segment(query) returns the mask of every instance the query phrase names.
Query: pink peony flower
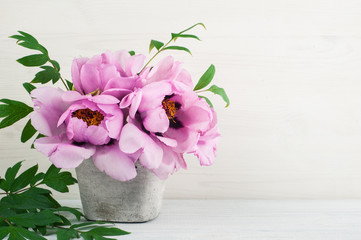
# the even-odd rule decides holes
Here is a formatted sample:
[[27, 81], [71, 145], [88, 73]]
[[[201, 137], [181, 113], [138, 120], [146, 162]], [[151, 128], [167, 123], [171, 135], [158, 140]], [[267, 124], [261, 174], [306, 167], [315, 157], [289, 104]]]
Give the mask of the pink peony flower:
[[129, 93], [129, 89], [133, 89], [140, 77], [136, 74], [141, 68], [145, 59], [145, 55], [137, 55], [131, 56], [127, 51], [123, 50], [114, 53], [106, 52], [100, 55], [93, 56], [92, 58], [82, 58], [74, 59], [71, 72], [74, 86], [77, 91], [83, 94], [88, 94], [97, 91], [103, 92], [110, 89], [108, 92], [109, 95], [123, 96]]
[[[74, 91], [69, 91], [65, 92], [61, 90], [47, 87], [34, 89], [31, 94], [35, 106], [35, 110], [31, 115], [31, 120], [34, 127], [41, 133], [47, 136], [39, 139], [35, 141], [34, 145], [37, 150], [49, 157], [51, 162], [56, 166], [62, 168], [74, 168], [80, 165], [82, 161], [91, 157], [98, 168], [106, 173], [113, 178], [123, 181], [130, 180], [136, 176], [136, 172], [134, 164], [135, 156], [125, 154], [120, 151], [118, 141], [123, 124], [124, 115], [118, 105], [119, 100], [113, 96], [105, 95], [92, 96], [88, 95], [82, 95]], [[50, 102], [49, 99], [49, 93], [51, 93]]]
[[216, 113], [212, 108], [213, 118], [213, 119], [211, 123], [206, 131], [200, 133], [200, 136], [197, 144], [195, 150], [191, 152], [200, 160], [200, 164], [203, 166], [209, 166], [213, 164], [216, 156], [217, 148], [220, 135], [219, 130], [217, 124], [217, 118]]
[[[208, 131], [212, 122], [215, 124], [212, 111], [204, 99], [200, 99], [193, 90], [193, 85], [189, 75], [185, 70], [180, 68], [180, 63], [174, 62], [172, 58], [168, 57], [151, 69], [147, 69], [141, 76], [144, 77], [143, 82], [145, 86], [128, 95], [121, 101], [120, 106], [123, 108], [129, 106], [129, 115], [128, 122], [124, 127], [119, 140], [120, 149], [127, 153], [134, 153], [139, 152], [139, 156], [141, 163], [150, 169], [160, 177], [165, 178], [169, 174], [180, 168], [186, 168], [182, 154], [188, 152], [195, 152], [197, 144], [200, 140], [202, 134]], [[155, 165], [150, 166], [150, 163], [159, 163], [158, 167]], [[157, 152], [157, 156], [152, 156], [152, 152]], [[197, 150], [198, 155], [201, 150]]]

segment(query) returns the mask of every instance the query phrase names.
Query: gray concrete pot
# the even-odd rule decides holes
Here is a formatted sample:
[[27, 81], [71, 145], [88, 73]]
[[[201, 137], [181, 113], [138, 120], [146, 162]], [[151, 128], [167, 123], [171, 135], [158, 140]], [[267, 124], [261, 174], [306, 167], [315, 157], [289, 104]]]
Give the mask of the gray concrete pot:
[[156, 218], [159, 214], [161, 208], [164, 189], [165, 189], [165, 181], [160, 179], [149, 170], [136, 163], [137, 170], [138, 174], [136, 178], [126, 182], [121, 182], [113, 179], [98, 170], [94, 165], [92, 160], [88, 159], [83, 162], [76, 170], [81, 199], [84, 213], [87, 219], [92, 220], [119, 222], [145, 222]]

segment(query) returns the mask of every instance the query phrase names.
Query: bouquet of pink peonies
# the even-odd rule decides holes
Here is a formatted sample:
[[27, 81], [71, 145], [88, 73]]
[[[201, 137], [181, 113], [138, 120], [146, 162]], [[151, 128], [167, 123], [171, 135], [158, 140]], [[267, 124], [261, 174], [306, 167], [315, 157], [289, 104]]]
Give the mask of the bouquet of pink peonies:
[[[197, 36], [184, 33], [203, 23], [199, 23], [179, 33], [173, 33], [170, 41], [165, 44], [159, 41], [151, 40], [150, 51], [157, 50], [147, 63], [144, 55], [126, 51], [108, 52], [88, 58], [75, 58], [71, 68], [72, 82], [61, 78], [59, 64], [50, 58], [47, 50], [32, 35], [19, 31], [20, 35], [10, 36], [18, 40], [18, 44], [26, 48], [40, 51], [40, 53], [21, 58], [17, 61], [26, 66], [38, 66], [42, 69], [29, 84], [25, 82], [24, 86], [31, 96], [34, 108], [17, 101], [1, 98], [0, 117], [4, 117], [0, 124], [0, 128], [7, 127], [30, 114], [30, 119], [24, 128], [21, 139], [24, 143], [38, 132], [38, 136], [34, 142], [34, 147], [49, 158], [56, 167], [67, 169], [79, 166], [83, 160], [91, 158], [98, 169], [113, 178], [122, 181], [133, 179], [137, 174], [135, 164], [138, 160], [146, 168], [154, 172], [159, 178], [164, 179], [178, 170], [187, 166], [183, 156], [186, 153], [194, 154], [199, 160], [201, 165], [210, 165], [214, 162], [219, 136], [216, 114], [209, 99], [203, 96], [198, 96], [199, 92], [209, 91], [219, 95], [229, 104], [229, 100], [224, 90], [214, 85], [205, 89], [214, 77], [215, 69], [212, 64], [194, 87], [191, 76], [182, 66], [181, 62], [176, 61], [170, 56], [165, 57], [152, 67], [149, 63], [160, 53], [167, 50], [182, 50], [190, 53], [188, 48], [171, 45], [179, 38], [192, 38], [200, 40]], [[53, 87], [36, 87], [30, 83], [46, 84], [51, 81], [54, 85], [58, 80], [62, 81], [66, 90]]]

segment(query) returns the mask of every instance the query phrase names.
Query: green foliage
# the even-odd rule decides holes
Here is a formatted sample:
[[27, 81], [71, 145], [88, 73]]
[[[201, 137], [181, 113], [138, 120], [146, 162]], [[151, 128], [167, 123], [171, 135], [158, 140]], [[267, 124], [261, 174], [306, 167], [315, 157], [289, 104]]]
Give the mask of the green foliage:
[[30, 82], [33, 83], [39, 83], [43, 84], [48, 83], [51, 79], [53, 83], [55, 83], [59, 80], [60, 76], [59, 72], [54, 68], [50, 66], [43, 66], [39, 68], [45, 69], [42, 71], [38, 72], [35, 76], [35, 78]]
[[29, 119], [27, 123], [23, 129], [21, 136], [21, 142], [24, 143], [29, 140], [32, 136], [34, 136], [37, 131], [32, 125], [31, 123], [31, 119], [30, 121]]
[[33, 108], [32, 108], [25, 104], [21, 102], [8, 99], [0, 99], [0, 102], [5, 103], [0, 105], [0, 118], [4, 118], [0, 123], [0, 129], [3, 128], [10, 126], [21, 119], [25, 117], [31, 112], [33, 111]]
[[206, 71], [201, 77], [198, 82], [194, 88], [194, 90], [199, 90], [205, 88], [212, 80], [215, 74], [215, 67], [212, 63], [209, 68]]
[[191, 51], [187, 48], [182, 46], [168, 46], [173, 42], [174, 42], [179, 38], [191, 38], [195, 39], [200, 40], [196, 35], [188, 34], [182, 34], [190, 30], [199, 25], [205, 27], [203, 23], [198, 23], [178, 33], [173, 33], [171, 34], [171, 38], [165, 45], [163, 42], [156, 40], [151, 40], [150, 43], [149, 48], [149, 52], [151, 52], [156, 47], [157, 51], [154, 55], [143, 67], [140, 72], [142, 72], [157, 55], [162, 52], [166, 50], [178, 50], [187, 52], [191, 55]]
[[177, 39], [178, 38], [191, 38], [196, 39], [200, 41], [199, 37], [195, 35], [186, 34], [172, 33], [171, 34], [172, 40], [173, 38], [175, 42]]
[[230, 101], [224, 89], [219, 87], [215, 85], [212, 85], [207, 91], [213, 92], [215, 94], [221, 96], [226, 103], [226, 106], [224, 107], [228, 107], [230, 103]]
[[[35, 74], [34, 79], [30, 82], [35, 83], [47, 84], [51, 79], [54, 85], [60, 78], [64, 85], [67, 90], [71, 89], [67, 83], [63, 80], [60, 74], [60, 66], [57, 61], [53, 60], [49, 57], [48, 50], [43, 46], [31, 35], [22, 31], [18, 31], [21, 35], [14, 35], [9, 38], [17, 39], [17, 44], [23, 47], [34, 50], [40, 51], [40, 54], [29, 55], [19, 59], [17, 61], [23, 65], [29, 67], [39, 67], [43, 70]], [[51, 65], [44, 65], [48, 63]]]
[[107, 223], [101, 222], [81, 222], [73, 223], [63, 214], [64, 212], [71, 213], [79, 221], [84, 221], [84, 216], [78, 209], [60, 205], [51, 195], [51, 191], [46, 189], [40, 188], [37, 186], [44, 184], [53, 189], [59, 191], [64, 192], [68, 192], [68, 186], [77, 182], [69, 172], [62, 172], [53, 165], [44, 173], [38, 171], [37, 164], [18, 175], [19, 170], [22, 162], [19, 162], [13, 166], [7, 169], [4, 178], [0, 177], [0, 187], [4, 192], [0, 194], [4, 196], [0, 200], [0, 240], [6, 238], [16, 240], [26, 239], [35, 240], [43, 240], [49, 229], [57, 235], [57, 239], [64, 240], [68, 240], [81, 237], [84, 239], [111, 239], [107, 236], [118, 236], [130, 233], [120, 229], [112, 227]]
[[189, 52], [187, 53], [191, 54], [191, 52], [188, 48], [180, 46], [171, 46], [163, 48], [163, 50], [179, 50]]
[[21, 31], [17, 31], [22, 35], [16, 35], [10, 36], [10, 38], [17, 39], [17, 44], [26, 48], [27, 48], [40, 51], [41, 52], [44, 54], [48, 54], [48, 52], [46, 49], [46, 48], [39, 44], [39, 42], [31, 35], [27, 33]]
[[[219, 87], [215, 85], [212, 85], [209, 89], [203, 90], [206, 87], [211, 83], [215, 74], [215, 67], [212, 63], [209, 68], [206, 71], [201, 77], [198, 82], [194, 88], [194, 91], [203, 92], [208, 91], [213, 93], [222, 97], [222, 99], [226, 102], [226, 106], [224, 107], [229, 107], [230, 101], [224, 89]], [[200, 98], [204, 98], [210, 106], [211, 107], [213, 108], [213, 104], [211, 102], [207, 97], [203, 96], [199, 96]]]
[[29, 83], [23, 83], [23, 86], [28, 93], [30, 94], [32, 90], [36, 89], [37, 88], [33, 85]]
[[211, 108], [213, 108], [213, 104], [212, 103], [207, 97], [203, 96], [199, 96], [199, 98], [201, 98], [205, 99], [207, 103], [208, 103]]
[[68, 172], [60, 172], [60, 169], [55, 167], [56, 166], [52, 165], [45, 174], [43, 181], [44, 184], [53, 189], [60, 192], [68, 192], [69, 190], [67, 186], [70, 185], [77, 183], [77, 180], [71, 176], [72, 175]]
[[73, 88], [73, 83], [68, 80], [66, 80], [66, 84], [67, 84], [69, 89], [72, 90]]
[[45, 64], [48, 60], [48, 57], [44, 54], [33, 54], [35, 55], [31, 55], [18, 59], [17, 62], [18, 62], [25, 66], [30, 67], [41, 66]]
[[129, 53], [132, 57], [133, 56], [135, 55], [135, 51], [129, 51]]
[[159, 41], [153, 40], [151, 40], [149, 47], [149, 52], [151, 52], [154, 47], [159, 51], [162, 47], [163, 45], [164, 47], [164, 43]]

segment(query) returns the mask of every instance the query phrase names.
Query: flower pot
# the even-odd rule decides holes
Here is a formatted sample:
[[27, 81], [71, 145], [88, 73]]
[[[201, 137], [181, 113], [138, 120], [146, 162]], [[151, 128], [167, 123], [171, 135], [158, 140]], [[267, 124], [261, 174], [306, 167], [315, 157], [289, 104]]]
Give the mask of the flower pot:
[[117, 222], [145, 222], [156, 218], [159, 214], [161, 208], [164, 189], [165, 189], [165, 181], [160, 179], [149, 170], [140, 165], [137, 161], [136, 165], [138, 174], [135, 179], [125, 182], [118, 181], [111, 178], [104, 173], [99, 171], [94, 165], [92, 159], [84, 160], [81, 165], [76, 168], [77, 177], [84, 214], [88, 220], [95, 220]]

